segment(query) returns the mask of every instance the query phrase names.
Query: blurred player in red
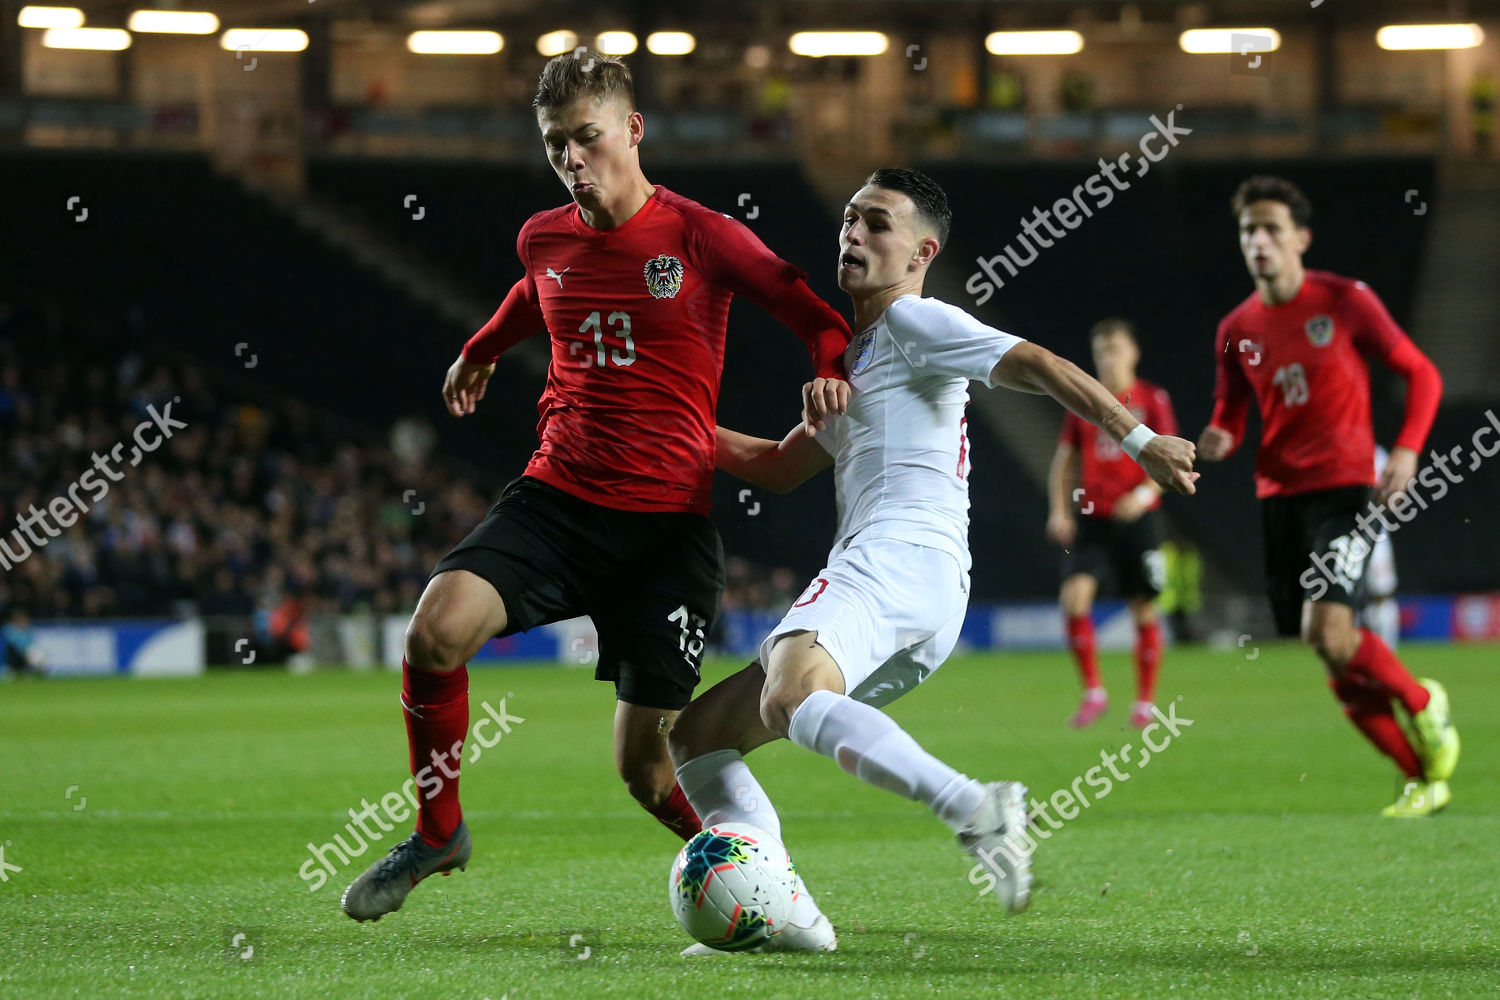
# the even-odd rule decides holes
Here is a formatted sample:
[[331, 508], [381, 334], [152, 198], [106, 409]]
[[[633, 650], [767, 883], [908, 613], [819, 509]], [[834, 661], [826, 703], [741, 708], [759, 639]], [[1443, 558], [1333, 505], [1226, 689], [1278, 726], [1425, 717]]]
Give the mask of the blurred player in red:
[[422, 788], [416, 832], [348, 886], [341, 905], [356, 920], [370, 920], [399, 908], [412, 887], [431, 874], [466, 866], [473, 848], [458, 799], [458, 766], [469, 721], [467, 662], [488, 639], [583, 615], [591, 615], [600, 635], [597, 678], [616, 685], [615, 764], [633, 797], [684, 840], [700, 827], [676, 780], [664, 737], [698, 680], [705, 636], [718, 611], [724, 580], [722, 545], [708, 514], [715, 457], [715, 417], [731, 297], [743, 293], [771, 312], [806, 343], [823, 386], [810, 413], [842, 412], [849, 398], [840, 360], [850, 336], [846, 321], [807, 287], [801, 270], [776, 257], [741, 223], [646, 181], [638, 159], [645, 123], [635, 108], [631, 75], [621, 61], [584, 50], [550, 60], [542, 74], [533, 107], [551, 166], [572, 195], [570, 204], [534, 215], [521, 229], [516, 246], [524, 271], [495, 314], [468, 342], [447, 375], [442, 393], [454, 417], [475, 412], [501, 352], [545, 329], [553, 353], [537, 429], [540, 444], [522, 476], [510, 483], [484, 521], [437, 564], [406, 633], [402, 701], [408, 731], [411, 770]]
[[[1199, 456], [1210, 462], [1228, 457], [1240, 443], [1251, 397], [1258, 403], [1263, 427], [1254, 476], [1262, 507], [1268, 584], [1278, 630], [1285, 635], [1299, 634], [1326, 664], [1332, 688], [1352, 723], [1406, 776], [1404, 791], [1382, 815], [1401, 817], [1429, 815], [1445, 807], [1450, 797], [1447, 781], [1456, 766], [1460, 747], [1441, 684], [1414, 678], [1377, 634], [1358, 625], [1356, 616], [1368, 597], [1368, 559], [1382, 530], [1384, 505], [1410, 486], [1442, 392], [1436, 367], [1416, 348], [1366, 284], [1325, 272], [1303, 270], [1302, 257], [1311, 241], [1309, 200], [1291, 182], [1261, 175], [1243, 182], [1233, 198], [1241, 248], [1257, 290], [1218, 325], [1215, 411], [1199, 442]], [[1375, 447], [1366, 356], [1375, 359], [1405, 379], [1406, 397], [1404, 423], [1380, 476], [1373, 475]], [[1412, 723], [1410, 739], [1396, 718], [1392, 702], [1400, 705]]]
[[[1070, 646], [1079, 665], [1084, 687], [1083, 700], [1069, 724], [1077, 729], [1092, 725], [1107, 708], [1108, 696], [1099, 672], [1092, 608], [1101, 575], [1112, 576], [1117, 589], [1128, 601], [1137, 631], [1135, 658], [1137, 686], [1129, 720], [1132, 726], [1143, 727], [1155, 720], [1151, 712], [1163, 645], [1156, 604], [1165, 582], [1160, 505], [1161, 489], [1112, 437], [1067, 411], [1049, 475], [1048, 538], [1064, 549], [1060, 601]], [[1137, 419], [1163, 434], [1177, 435], [1177, 423], [1167, 391], [1135, 376], [1140, 353], [1131, 323], [1117, 317], [1096, 323], [1089, 336], [1097, 377]]]

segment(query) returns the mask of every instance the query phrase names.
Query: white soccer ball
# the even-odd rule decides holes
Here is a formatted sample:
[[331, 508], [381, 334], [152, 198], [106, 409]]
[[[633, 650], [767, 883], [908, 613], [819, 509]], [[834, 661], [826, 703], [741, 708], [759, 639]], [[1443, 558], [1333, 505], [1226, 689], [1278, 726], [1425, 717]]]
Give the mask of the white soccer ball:
[[767, 831], [746, 823], [726, 823], [713, 826], [695, 835], [679, 852], [671, 870], [669, 892], [674, 914], [684, 929], [698, 941], [724, 951], [742, 951], [765, 942], [782, 930], [791, 915], [797, 875], [787, 849]]

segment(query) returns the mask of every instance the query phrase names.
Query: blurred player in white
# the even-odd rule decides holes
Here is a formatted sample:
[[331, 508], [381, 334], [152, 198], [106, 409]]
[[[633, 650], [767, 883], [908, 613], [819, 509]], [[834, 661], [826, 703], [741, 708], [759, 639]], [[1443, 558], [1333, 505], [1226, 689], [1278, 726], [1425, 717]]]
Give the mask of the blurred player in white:
[[[1392, 649], [1397, 648], [1400, 631], [1400, 608], [1395, 596], [1398, 584], [1393, 546], [1388, 533], [1382, 529], [1377, 536], [1366, 572], [1370, 598], [1360, 616], [1362, 625], [1376, 633]], [[1375, 469], [1378, 476], [1389, 460], [1389, 453], [1378, 444], [1375, 448]]]
[[[863, 781], [928, 805], [981, 863], [971, 879], [1014, 911], [1026, 906], [1030, 885], [1030, 853], [1010, 836], [1026, 826], [1026, 787], [1019, 782], [980, 783], [927, 753], [879, 707], [910, 691], [941, 665], [954, 647], [965, 615], [969, 585], [966, 405], [969, 380], [1049, 395], [1114, 436], [1163, 488], [1194, 493], [1193, 444], [1179, 438], [1155, 435], [1094, 378], [1043, 348], [984, 325], [956, 306], [920, 296], [928, 267], [946, 239], [952, 214], [940, 186], [914, 170], [876, 170], [845, 207], [837, 280], [853, 301], [858, 333], [844, 356], [853, 393], [846, 416], [805, 422], [779, 443], [718, 428], [717, 466], [767, 491], [784, 492], [834, 464], [840, 526], [826, 565], [760, 647], [760, 659], [687, 705], [670, 732], [669, 743], [681, 787], [705, 825], [745, 821], [781, 836], [775, 808], [743, 760], [743, 753], [782, 737], [830, 758]], [[769, 950], [833, 951], [837, 944], [832, 926], [800, 883], [791, 923], [765, 946]], [[804, 387], [805, 413], [831, 388], [821, 378]], [[714, 953], [697, 944], [683, 954]]]

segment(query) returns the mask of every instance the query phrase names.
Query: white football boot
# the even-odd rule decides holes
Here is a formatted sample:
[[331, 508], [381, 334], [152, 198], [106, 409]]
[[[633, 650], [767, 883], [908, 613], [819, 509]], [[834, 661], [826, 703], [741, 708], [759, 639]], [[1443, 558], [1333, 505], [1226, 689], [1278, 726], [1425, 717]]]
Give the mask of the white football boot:
[[[797, 886], [797, 898], [792, 917], [784, 928], [767, 941], [744, 951], [751, 953], [797, 952], [834, 952], [837, 947], [836, 935], [832, 924], [816, 906], [799, 875]], [[696, 943], [681, 950], [681, 956], [729, 955], [739, 953], [720, 950], [701, 943]], [[798, 924], [797, 919], [805, 920], [806, 924]]]
[[[997, 900], [1011, 912], [1023, 910], [1028, 905], [1032, 881], [1032, 854], [1036, 844], [1027, 832], [1028, 788], [1020, 782], [988, 782], [986, 798], [957, 832], [960, 844], [977, 859], [981, 868], [990, 875]], [[970, 881], [976, 883], [971, 872]]]

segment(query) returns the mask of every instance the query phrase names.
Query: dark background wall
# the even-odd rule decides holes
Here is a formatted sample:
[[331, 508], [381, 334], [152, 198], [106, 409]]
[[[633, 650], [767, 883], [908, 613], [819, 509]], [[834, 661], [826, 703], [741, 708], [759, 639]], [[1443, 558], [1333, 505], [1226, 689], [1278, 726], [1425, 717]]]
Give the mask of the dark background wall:
[[[541, 376], [518, 364], [504, 362], [478, 416], [455, 422], [444, 414], [438, 392], [443, 373], [469, 334], [301, 229], [192, 155], [27, 151], [1, 159], [0, 294], [127, 320], [125, 336], [193, 357], [250, 388], [302, 396], [330, 415], [382, 433], [398, 415], [416, 413], [433, 421], [443, 450], [461, 460], [492, 491], [520, 470], [532, 450]], [[1316, 204], [1308, 265], [1358, 277], [1370, 283], [1400, 323], [1410, 320], [1426, 224], [1403, 200], [1406, 189], [1434, 190], [1434, 170], [1425, 158], [1161, 164], [977, 307], [961, 290], [977, 256], [999, 254], [1034, 205], [1049, 205], [1095, 172], [1095, 164], [931, 166], [955, 206], [955, 232], [928, 286], [986, 321], [1039, 342], [1087, 366], [1086, 330], [1101, 317], [1120, 313], [1139, 325], [1144, 355], [1142, 374], [1171, 391], [1185, 432], [1195, 437], [1211, 411], [1214, 324], [1252, 289], [1239, 258], [1228, 199], [1248, 172], [1282, 173], [1302, 185]], [[546, 167], [323, 159], [309, 164], [311, 191], [350, 210], [425, 261], [444, 269], [479, 301], [497, 304], [518, 274], [514, 235], [526, 218], [567, 198]], [[648, 168], [649, 179], [743, 220], [774, 250], [808, 270], [812, 288], [848, 315], [833, 275], [839, 217], [792, 164]], [[1055, 555], [1041, 539], [1045, 498], [981, 421], [971, 421], [976, 598], [1044, 596], [1053, 591]], [[737, 301], [732, 311], [720, 421], [750, 432], [778, 436], [796, 422], [799, 384], [810, 370], [802, 344], [755, 305]], [[1495, 473], [1482, 469], [1448, 499], [1404, 530], [1397, 543], [1405, 589], [1500, 586], [1497, 568], [1469, 555], [1500, 550], [1500, 527], [1484, 514], [1500, 501]], [[807, 575], [821, 565], [834, 525], [831, 483], [826, 475], [794, 497], [741, 496], [740, 484], [721, 478], [716, 487], [717, 519], [730, 552]], [[1259, 537], [1248, 450], [1206, 473], [1199, 498], [1171, 503], [1171, 517], [1245, 591], [1260, 587]], [[1467, 441], [1483, 420], [1483, 407], [1445, 407], [1431, 438], [1435, 446]], [[1400, 388], [1379, 374], [1374, 383], [1378, 437], [1389, 443], [1400, 421]], [[426, 215], [414, 222], [402, 200], [418, 193]], [[82, 223], [63, 207], [75, 195], [90, 212]], [[253, 370], [234, 351], [242, 342], [259, 357]]]

